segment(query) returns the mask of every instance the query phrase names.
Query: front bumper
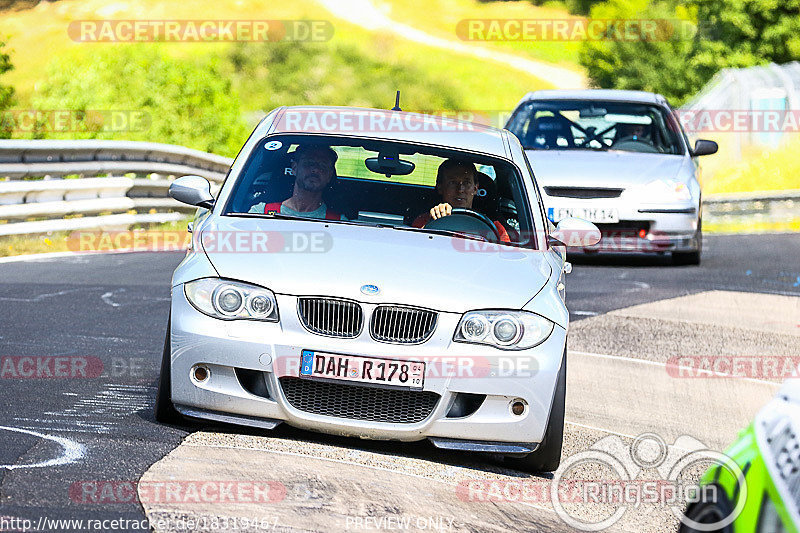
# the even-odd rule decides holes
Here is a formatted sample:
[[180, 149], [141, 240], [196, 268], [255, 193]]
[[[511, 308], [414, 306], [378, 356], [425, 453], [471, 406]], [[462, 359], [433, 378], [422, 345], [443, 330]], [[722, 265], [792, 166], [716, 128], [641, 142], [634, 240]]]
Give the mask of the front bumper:
[[[550, 412], [557, 376], [565, 352], [566, 330], [556, 325], [549, 338], [534, 348], [522, 351], [504, 351], [490, 347], [452, 342], [452, 336], [461, 314], [440, 313], [436, 330], [428, 341], [417, 346], [383, 343], [372, 340], [366, 330], [356, 339], [338, 339], [312, 334], [303, 328], [296, 313], [296, 297], [277, 294], [281, 322], [273, 323], [243, 320], [223, 321], [201, 314], [186, 299], [182, 284], [172, 290], [171, 327], [171, 391], [173, 404], [191, 416], [267, 427], [279, 421], [302, 429], [363, 438], [406, 441], [448, 439], [490, 442], [538, 444], [543, 438]], [[422, 360], [428, 364], [423, 390], [439, 394], [439, 399], [425, 420], [411, 423], [382, 422], [322, 415], [298, 409], [288, 401], [279, 378], [298, 376], [302, 349], [382, 358]], [[479, 407], [467, 416], [453, 417], [451, 410], [459, 394], [486, 395]], [[241, 370], [258, 372], [264, 379], [266, 393], [256, 394], [242, 383]], [[210, 377], [200, 384], [190, 375], [196, 364], [209, 368]], [[510, 403], [520, 398], [527, 404], [523, 415], [512, 414]], [[224, 414], [234, 417], [223, 420]]]
[[624, 194], [619, 198], [585, 199], [543, 196], [544, 206], [556, 208], [564, 207], [598, 209], [615, 209], [619, 217], [619, 223], [596, 223], [602, 234], [601, 241], [593, 247], [570, 249], [574, 251], [629, 252], [690, 252], [699, 250], [700, 207], [695, 203], [664, 204], [644, 203], [627, 199]]

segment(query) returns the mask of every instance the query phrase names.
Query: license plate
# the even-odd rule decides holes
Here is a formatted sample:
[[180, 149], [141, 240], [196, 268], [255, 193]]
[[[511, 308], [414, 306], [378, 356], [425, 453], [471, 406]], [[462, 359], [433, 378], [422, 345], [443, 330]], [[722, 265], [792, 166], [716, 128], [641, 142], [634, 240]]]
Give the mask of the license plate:
[[303, 350], [301, 354], [300, 377], [348, 381], [374, 384], [398, 386], [414, 389], [422, 389], [424, 380], [425, 363], [413, 361], [394, 360], [359, 356], [336, 354]]
[[565, 218], [572, 217], [583, 219], [591, 222], [604, 223], [615, 223], [619, 222], [618, 210], [614, 208], [578, 207], [550, 207], [548, 210], [548, 217], [554, 224]]

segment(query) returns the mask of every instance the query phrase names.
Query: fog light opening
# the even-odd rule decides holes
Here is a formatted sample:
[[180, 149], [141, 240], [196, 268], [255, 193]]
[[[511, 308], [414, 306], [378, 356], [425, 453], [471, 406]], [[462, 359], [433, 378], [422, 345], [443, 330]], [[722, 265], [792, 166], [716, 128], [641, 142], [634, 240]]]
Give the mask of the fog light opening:
[[527, 403], [525, 400], [517, 398], [510, 402], [510, 410], [513, 415], [517, 416], [521, 416], [526, 413], [527, 407]]
[[195, 381], [202, 383], [208, 380], [210, 376], [210, 370], [206, 367], [202, 365], [198, 365], [192, 368], [192, 375]]

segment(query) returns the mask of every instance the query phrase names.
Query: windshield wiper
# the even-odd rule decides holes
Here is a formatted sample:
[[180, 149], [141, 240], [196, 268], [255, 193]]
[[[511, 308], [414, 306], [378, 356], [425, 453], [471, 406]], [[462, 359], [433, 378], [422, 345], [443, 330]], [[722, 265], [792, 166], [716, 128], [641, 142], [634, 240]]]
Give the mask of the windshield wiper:
[[252, 213], [248, 212], [246, 213], [226, 213], [225, 216], [231, 216], [251, 218], [274, 218], [292, 220], [304, 220], [308, 221], [321, 220], [323, 219], [316, 219], [312, 218], [289, 215], [282, 214], [278, 213], [271, 214], [261, 213]]
[[374, 227], [392, 227], [388, 225], [380, 223], [365, 222], [356, 220], [335, 220], [318, 218], [314, 218], [283, 214], [279, 213], [270, 214], [258, 213], [251, 213], [228, 213], [224, 216], [230, 216], [267, 219], [272, 218], [288, 220], [310, 221], [314, 222], [335, 223]]
[[480, 236], [468, 233], [455, 231], [451, 230], [433, 229], [418, 228], [406, 226], [391, 226], [393, 229], [407, 231], [413, 231], [448, 236], [452, 236], [481, 241], [488, 242], [488, 239]]

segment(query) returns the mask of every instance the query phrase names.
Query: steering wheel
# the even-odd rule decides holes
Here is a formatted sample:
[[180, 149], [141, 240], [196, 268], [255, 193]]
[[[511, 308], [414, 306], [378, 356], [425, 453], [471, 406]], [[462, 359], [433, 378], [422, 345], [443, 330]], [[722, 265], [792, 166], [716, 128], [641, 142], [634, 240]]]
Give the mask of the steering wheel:
[[620, 139], [613, 143], [610, 148], [618, 150], [646, 153], [659, 153], [659, 150], [649, 142], [631, 137], [627, 137]]
[[485, 215], [471, 209], [461, 208], [453, 208], [451, 215], [432, 220], [427, 223], [424, 228], [445, 230], [465, 233], [478, 236], [483, 238], [489, 242], [496, 243], [500, 242], [500, 235], [493, 221]]

